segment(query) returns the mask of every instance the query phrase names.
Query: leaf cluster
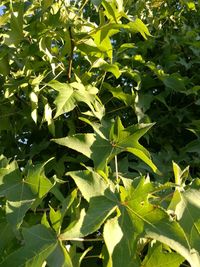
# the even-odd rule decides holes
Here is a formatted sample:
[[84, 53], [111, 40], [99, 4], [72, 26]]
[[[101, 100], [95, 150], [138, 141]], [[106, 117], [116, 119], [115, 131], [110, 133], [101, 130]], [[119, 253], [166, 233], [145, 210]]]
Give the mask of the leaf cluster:
[[76, 267], [80, 266], [127, 267], [185, 266], [200, 267], [200, 187], [199, 170], [200, 123], [199, 118], [200, 90], [200, 80], [197, 72], [200, 60], [199, 44], [200, 36], [199, 24], [200, 6], [199, 1], [179, 1], [84, 0], [80, 1], [48, 0], [14, 1], [2, 0], [0, 6], [1, 10], [0, 21], [0, 200], [0, 267], [20, 266], [33, 267]]

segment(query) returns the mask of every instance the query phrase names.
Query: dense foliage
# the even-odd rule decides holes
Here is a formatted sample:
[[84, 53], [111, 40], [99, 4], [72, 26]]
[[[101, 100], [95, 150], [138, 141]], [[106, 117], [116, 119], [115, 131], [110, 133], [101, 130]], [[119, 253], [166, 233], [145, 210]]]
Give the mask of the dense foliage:
[[1, 4], [2, 14], [0, 18], [0, 205], [0, 267], [20, 266], [33, 267], [76, 267], [80, 266], [129, 267], [187, 266], [200, 267], [200, 150], [200, 77], [198, 71], [200, 67], [200, 1], [147, 0], [85, 0], [81, 1], [53, 0], [2, 0]]

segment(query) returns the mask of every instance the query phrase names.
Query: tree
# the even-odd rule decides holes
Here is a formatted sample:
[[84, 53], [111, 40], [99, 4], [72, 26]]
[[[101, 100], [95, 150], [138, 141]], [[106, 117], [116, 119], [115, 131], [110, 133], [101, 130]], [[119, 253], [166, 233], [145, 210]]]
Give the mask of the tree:
[[147, 267], [164, 266], [200, 266], [200, 210], [199, 149], [199, 76], [197, 72], [199, 65], [199, 14], [199, 1], [165, 1], [94, 0], [74, 1], [54, 0], [10, 1], [4, 0], [1, 5], [4, 11], [0, 18], [0, 77], [1, 83], [0, 118], [0, 225], [2, 230], [0, 241], [0, 266], [64, 267], [105, 266], [110, 267], [127, 266], [143, 266]]

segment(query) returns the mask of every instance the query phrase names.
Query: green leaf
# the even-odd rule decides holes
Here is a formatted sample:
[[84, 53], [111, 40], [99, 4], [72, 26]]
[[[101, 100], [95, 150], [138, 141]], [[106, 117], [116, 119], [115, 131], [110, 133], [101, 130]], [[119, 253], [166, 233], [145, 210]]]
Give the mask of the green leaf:
[[142, 35], [144, 39], [147, 39], [147, 36], [151, 36], [151, 35], [146, 25], [138, 18], [136, 18], [136, 20], [132, 22], [129, 22], [127, 25], [129, 26], [129, 30], [132, 32], [136, 33], [138, 32]]
[[110, 92], [112, 93], [113, 97], [114, 97], [124, 102], [125, 104], [125, 105], [129, 106], [133, 106], [135, 102], [135, 98], [134, 94], [130, 95], [130, 94], [124, 92], [121, 86], [115, 87], [114, 87], [109, 84], [104, 82], [104, 88], [105, 88]]
[[9, 75], [10, 71], [9, 60], [9, 53], [6, 48], [2, 48], [4, 49], [0, 49], [0, 73], [5, 76], [8, 75]]
[[86, 170], [84, 171], [69, 172], [68, 174], [73, 178], [77, 185], [83, 196], [89, 203], [89, 209], [85, 214], [85, 210], [82, 210], [79, 221], [72, 228], [70, 225], [69, 229], [64, 232], [60, 237], [66, 239], [74, 237], [81, 237], [89, 234], [97, 230], [106, 219], [115, 209], [118, 201], [114, 193], [110, 191], [109, 186], [103, 179], [99, 174], [93, 171]]
[[158, 170], [157, 166], [151, 161], [151, 160], [142, 150], [135, 148], [128, 148], [125, 150], [133, 154], [139, 158], [143, 161], [150, 167], [151, 167], [152, 170], [159, 175], [163, 174]]
[[10, 24], [10, 29], [11, 29], [6, 35], [6, 37], [4, 43], [9, 46], [12, 47], [18, 47], [16, 46], [20, 43], [24, 36], [23, 31], [23, 10], [24, 8], [22, 3], [19, 7], [18, 5], [18, 10], [17, 12], [13, 12], [11, 13]]
[[64, 138], [54, 139], [51, 140], [53, 141], [60, 145], [66, 146], [79, 152], [83, 154], [89, 158], [91, 157], [92, 153], [91, 147], [93, 143], [95, 140], [95, 136], [96, 135], [88, 133], [90, 134], [77, 134], [72, 136], [68, 136]]
[[184, 229], [180, 224], [175, 221], [171, 221], [167, 213], [162, 209], [159, 206], [151, 204], [148, 200], [150, 195], [153, 190], [152, 184], [147, 180], [142, 179], [135, 189], [130, 190], [127, 196], [123, 201], [123, 205], [120, 209], [122, 214], [124, 208], [126, 209], [132, 221], [134, 231], [138, 233], [146, 232], [146, 237], [154, 239], [166, 244], [171, 248], [177, 252], [186, 259], [190, 263], [192, 267], [199, 266], [200, 260], [198, 252], [190, 246], [189, 240]]
[[7, 200], [6, 205], [6, 212], [8, 221], [13, 225], [13, 227], [19, 228], [22, 222], [23, 218], [25, 214], [31, 206], [35, 199], [35, 195], [33, 194], [23, 178], [22, 177], [21, 172], [19, 171], [17, 163], [14, 160], [13, 162], [9, 164], [6, 168], [2, 169], [0, 169], [0, 196], [5, 196]]
[[[53, 139], [51, 140], [61, 145], [66, 146], [75, 150], [83, 154], [89, 158], [93, 160], [95, 168], [103, 170], [108, 162], [111, 161], [114, 156], [124, 151], [127, 151], [132, 153], [143, 160], [146, 163], [156, 172], [160, 174], [157, 168], [153, 163], [147, 150], [143, 146], [139, 144], [138, 140], [151, 128], [153, 124], [146, 124], [135, 125], [128, 127], [124, 129], [123, 125], [121, 124], [117, 139], [113, 137], [114, 136], [109, 137], [109, 133], [113, 131], [113, 126], [105, 123], [104, 127], [99, 127], [98, 132], [95, 134], [90, 133], [84, 134], [77, 134], [75, 135], [57, 139]], [[120, 119], [117, 119], [117, 124], [121, 123]]]
[[76, 239], [84, 236], [84, 233], [81, 232], [81, 228], [83, 224], [84, 219], [86, 215], [85, 209], [82, 209], [79, 216], [78, 220], [77, 220], [69, 225], [69, 226], [61, 235], [60, 233], [59, 239], [62, 240], [76, 240]]
[[48, 266], [51, 267], [73, 267], [73, 265], [70, 257], [66, 249], [62, 243], [60, 242], [59, 242], [56, 247], [54, 251], [51, 253], [47, 259]]
[[91, 1], [94, 5], [99, 6], [101, 4], [102, 0], [91, 0]]
[[72, 259], [73, 263], [73, 267], [74, 266], [80, 267], [83, 260], [87, 253], [93, 249], [93, 247], [89, 247], [82, 253], [78, 253], [74, 250], [76, 249], [70, 249], [70, 255]]
[[136, 46], [135, 45], [134, 43], [125, 43], [121, 45], [117, 52], [120, 53], [121, 53], [127, 50], [128, 49], [132, 49]]
[[41, 224], [47, 228], [50, 229], [51, 227], [48, 220], [46, 212], [44, 212], [44, 213], [41, 220]]
[[43, 0], [42, 3], [42, 7], [45, 9], [49, 8], [53, 3], [53, 0]]
[[11, 254], [0, 263], [0, 267], [9, 267], [13, 265], [14, 262], [15, 266], [22, 267], [26, 266], [29, 267], [41, 267], [43, 263], [50, 254], [55, 248], [57, 244], [57, 241], [55, 236], [48, 229], [41, 225], [37, 225], [25, 230], [24, 228], [23, 233], [25, 243], [24, 247], [21, 248], [17, 250]]
[[[113, 27], [117, 24], [108, 24], [103, 28], [99, 30], [93, 35], [94, 41], [97, 47], [102, 53], [103, 51], [103, 55], [108, 56], [111, 62], [112, 62], [113, 58], [113, 48], [111, 43], [110, 36], [111, 36], [119, 32], [119, 28]], [[97, 65], [102, 65], [102, 69], [105, 65], [105, 68], [109, 68], [110, 64], [109, 64], [105, 61], [102, 58], [102, 54], [101, 52], [101, 56], [97, 60]], [[98, 61], [98, 60], [100, 60], [99, 64]], [[97, 53], [96, 56], [98, 55]], [[115, 75], [114, 72], [113, 74]]]
[[78, 240], [79, 238], [84, 237], [98, 230], [104, 222], [115, 210], [117, 206], [116, 202], [104, 196], [99, 196], [97, 197], [93, 197], [90, 199], [90, 203], [89, 208], [86, 213], [84, 209], [81, 212], [79, 220], [73, 225], [70, 225], [68, 229], [67, 229], [61, 234], [59, 238], [62, 240]]
[[139, 261], [137, 257], [137, 252], [136, 248], [137, 242], [137, 235], [134, 229], [133, 223], [130, 218], [126, 210], [125, 209], [121, 211], [121, 215], [119, 218], [117, 217], [107, 221], [104, 226], [104, 230], [103, 234], [106, 246], [109, 254], [109, 258], [108, 262], [106, 266], [112, 267], [119, 267], [123, 265], [128, 267], [135, 266], [141, 266]]
[[106, 61], [101, 58], [99, 58], [99, 59], [95, 61], [95, 62], [92, 66], [92, 68], [101, 68], [105, 71], [107, 72], [111, 72], [117, 79], [120, 77], [121, 73], [117, 65], [113, 64], [110, 64], [106, 62]]
[[45, 176], [44, 169], [45, 164], [49, 161], [48, 159], [48, 161], [42, 164], [38, 164], [34, 166], [30, 166], [28, 169], [28, 174], [26, 180], [25, 178], [25, 182], [29, 187], [35, 196], [36, 194], [38, 198], [42, 198], [43, 197], [50, 191], [53, 186], [53, 185], [49, 179]]
[[195, 267], [200, 266], [200, 258], [198, 252], [191, 248], [183, 230], [178, 224], [179, 223], [171, 223], [164, 220], [157, 225], [157, 229], [153, 230], [152, 228], [150, 229], [145, 228], [147, 229], [146, 230], [147, 237], [157, 240], [167, 245], [178, 253], [182, 256], [190, 263], [191, 267]]
[[38, 97], [36, 93], [35, 92], [31, 92], [29, 98], [30, 96], [32, 110], [31, 115], [31, 116], [35, 123], [37, 123], [37, 117], [38, 101]]
[[86, 134], [78, 134], [71, 136], [70, 136], [63, 138], [57, 139], [53, 139], [51, 140], [61, 145], [66, 146], [79, 152], [92, 159], [96, 168], [103, 169], [105, 165], [105, 163], [110, 155], [113, 149], [109, 142], [105, 139], [102, 139], [94, 134], [90, 133]]
[[50, 219], [52, 227], [56, 232], [57, 233], [59, 233], [61, 228], [61, 216], [62, 218], [60, 210], [55, 211], [50, 205]]
[[42, 51], [47, 57], [50, 63], [51, 62], [52, 62], [54, 57], [51, 52], [51, 39], [53, 38], [46, 37], [42, 37], [39, 42], [39, 47], [40, 51]]
[[124, 128], [119, 117], [118, 116], [113, 124], [112, 124], [109, 135], [109, 139], [113, 141], [111, 142], [118, 143], [121, 139], [121, 134], [124, 129]]
[[[146, 229], [145, 229], [147, 236], [157, 240], [167, 245], [181, 255], [190, 263], [192, 267], [196, 266], [200, 266], [200, 256], [198, 252], [199, 250], [199, 245], [197, 245], [197, 239], [199, 239], [199, 222], [198, 224], [199, 216], [197, 210], [199, 207], [199, 192], [196, 190], [191, 190], [182, 193], [176, 190], [170, 204], [170, 209], [175, 209], [175, 213], [179, 222], [174, 221], [170, 221], [163, 213], [161, 220], [157, 221], [155, 229], [151, 224], [146, 225]], [[149, 214], [150, 221], [156, 220], [156, 216], [155, 218], [153, 214]], [[157, 220], [159, 217], [157, 215]], [[195, 229], [192, 233], [191, 231]]]
[[92, 38], [87, 40], [83, 43], [78, 44], [78, 46], [77, 46], [80, 51], [86, 55], [89, 56], [89, 55], [97, 57], [101, 57], [102, 52], [101, 49], [99, 49]]
[[103, 0], [103, 3], [102, 3], [105, 9], [105, 14], [110, 21], [113, 21], [118, 22], [121, 16], [121, 14], [119, 14], [119, 11], [122, 11], [117, 9], [118, 6], [120, 8], [120, 1], [118, 1], [118, 5], [117, 7], [116, 5], [115, 1], [110, 1], [110, 2]]
[[[172, 198], [172, 200], [170, 204], [170, 208], [173, 209], [177, 217], [177, 219], [184, 230], [186, 234], [191, 247], [192, 248], [196, 249], [196, 251], [200, 251], [200, 245], [198, 241], [200, 237], [200, 230], [199, 226], [200, 214], [200, 190], [192, 189], [188, 189], [187, 191], [181, 192], [176, 191], [176, 198]], [[199, 258], [200, 260], [200, 255]]]
[[176, 253], [172, 252], [167, 252], [162, 249], [162, 245], [158, 244], [157, 244], [148, 250], [148, 253], [142, 263], [142, 266], [147, 267], [159, 267], [161, 266], [166, 267], [170, 266], [171, 267], [179, 267], [180, 265], [184, 260], [184, 258]]
[[56, 118], [62, 114], [68, 112], [72, 110], [76, 107], [78, 102], [83, 102], [88, 105], [91, 110], [95, 113], [95, 108], [93, 104], [95, 104], [95, 97], [98, 91], [96, 87], [90, 86], [86, 86], [86, 87], [82, 84], [77, 82], [69, 83], [71, 84], [65, 83], [61, 83], [57, 81], [53, 80], [47, 84], [52, 88], [60, 93], [58, 95], [54, 102], [56, 104], [57, 110], [54, 118]]
[[116, 210], [117, 204], [117, 203], [105, 195], [106, 196], [100, 196], [91, 198], [90, 202], [89, 207], [86, 214], [81, 227], [81, 233], [85, 236], [94, 232], [98, 230], [108, 217], [109, 216]]
[[51, 81], [48, 85], [52, 88], [59, 92], [59, 94], [55, 101], [56, 106], [57, 108], [55, 116], [55, 118], [66, 112], [68, 112], [74, 108], [75, 107], [75, 103], [71, 98], [73, 94], [73, 89], [69, 84], [65, 83], [61, 83], [57, 81]]
[[118, 4], [118, 9], [119, 11], [123, 11], [123, 4], [124, 6], [123, 0], [116, 0], [117, 6]]
[[[108, 220], [107, 221], [104, 226], [104, 230], [103, 235], [104, 233], [104, 238], [106, 245], [107, 248], [109, 253], [110, 259], [110, 263], [108, 263], [108, 266], [113, 266], [113, 264], [114, 256], [112, 261], [112, 259], [113, 253], [115, 248], [119, 243], [123, 237], [123, 233], [121, 228], [119, 225], [118, 219], [116, 216], [115, 218]], [[115, 264], [114, 266], [116, 266]], [[119, 263], [120, 265], [120, 262]]]
[[10, 15], [11, 14], [7, 13], [0, 16], [0, 27], [7, 23], [8, 19], [9, 20]]
[[184, 91], [186, 90], [185, 85], [183, 80], [184, 79], [178, 76], [180, 75], [173, 74], [171, 75], [163, 75], [165, 76], [161, 78], [166, 87], [173, 89], [175, 91]]
[[66, 213], [70, 207], [73, 203], [77, 196], [77, 189], [74, 189], [71, 193], [71, 194], [67, 196], [67, 198], [62, 201], [62, 208], [60, 209], [61, 215], [61, 220], [62, 222], [64, 218], [66, 214]]
[[175, 178], [175, 182], [177, 186], [182, 187], [180, 186], [184, 186], [184, 183], [187, 178], [189, 174], [189, 166], [187, 167], [182, 171], [178, 165], [173, 161], [173, 169]]
[[[0, 220], [0, 266], [43, 267], [90, 266], [95, 267], [99, 265], [106, 267], [177, 266], [184, 264], [193, 267], [200, 267], [199, 175], [200, 171], [200, 80], [198, 71], [200, 59], [199, 19], [200, 15], [199, 0], [166, 1], [162, 0], [142, 1], [120, 0], [37, 0], [33, 1], [11, 0], [2, 0], [0, 4]], [[55, 159], [48, 165], [44, 164], [52, 155]], [[158, 167], [164, 173], [159, 176]], [[173, 159], [173, 170], [171, 165]]]
[[4, 252], [9, 244], [12, 244], [13, 240], [14, 238], [15, 240], [14, 231], [13, 233], [12, 228], [10, 224], [5, 221], [2, 221], [2, 217], [1, 219], [0, 228], [1, 229], [0, 238], [0, 254], [1, 256], [2, 254], [2, 257], [0, 256], [0, 260], [0, 262], [3, 257], [3, 255]]
[[108, 191], [109, 187], [109, 184], [96, 172], [88, 170], [83, 170], [85, 171], [78, 171], [68, 172], [67, 175], [70, 175], [74, 180], [82, 194], [85, 199], [86, 199], [89, 203], [91, 198], [104, 195], [107, 189]]

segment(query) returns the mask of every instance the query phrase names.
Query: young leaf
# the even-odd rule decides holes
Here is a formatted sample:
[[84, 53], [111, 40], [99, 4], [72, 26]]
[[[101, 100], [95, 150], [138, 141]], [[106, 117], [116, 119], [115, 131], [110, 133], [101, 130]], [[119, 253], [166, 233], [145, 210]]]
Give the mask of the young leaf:
[[117, 65], [113, 64], [110, 64], [106, 62], [106, 61], [101, 58], [99, 58], [92, 66], [92, 68], [101, 68], [105, 71], [107, 72], [111, 72], [117, 79], [120, 77], [121, 73]]
[[135, 32], [135, 33], [139, 32], [143, 37], [145, 39], [147, 39], [147, 36], [151, 36], [151, 35], [146, 25], [138, 18], [136, 18], [136, 20], [132, 22], [129, 22], [128, 25], [131, 32]]

